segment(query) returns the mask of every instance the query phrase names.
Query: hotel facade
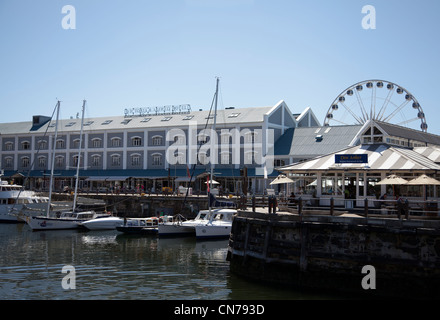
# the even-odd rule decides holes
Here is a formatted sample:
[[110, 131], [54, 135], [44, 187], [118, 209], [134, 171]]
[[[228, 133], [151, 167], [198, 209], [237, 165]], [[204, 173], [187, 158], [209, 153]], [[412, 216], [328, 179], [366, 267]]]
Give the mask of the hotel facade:
[[[299, 114], [293, 114], [283, 100], [273, 106], [236, 109], [232, 107], [217, 111], [216, 130], [212, 131], [215, 116], [209, 111], [191, 111], [189, 107], [181, 108], [164, 108], [160, 111], [137, 112], [128, 109], [123, 116], [87, 118], [83, 121], [79, 118], [58, 120], [58, 139], [54, 140], [56, 124], [50, 117], [38, 115], [32, 117], [32, 121], [0, 124], [1, 166], [4, 177], [10, 179], [26, 178], [27, 187], [38, 190], [47, 189], [52, 156], [55, 151], [54, 171], [57, 191], [73, 185], [77, 165], [80, 160], [80, 188], [92, 191], [102, 188], [127, 188], [132, 190], [141, 187], [144, 191], [157, 192], [166, 187], [173, 189], [192, 178], [194, 189], [202, 192], [206, 187], [206, 174], [214, 162], [214, 178], [220, 181], [223, 188], [236, 193], [243, 191], [243, 175], [247, 176], [247, 189], [259, 193], [263, 192], [277, 172], [272, 168], [281, 162], [275, 158], [274, 145], [289, 129], [320, 125], [309, 107]], [[84, 134], [80, 140], [81, 122]], [[81, 142], [81, 156], [78, 157]]]

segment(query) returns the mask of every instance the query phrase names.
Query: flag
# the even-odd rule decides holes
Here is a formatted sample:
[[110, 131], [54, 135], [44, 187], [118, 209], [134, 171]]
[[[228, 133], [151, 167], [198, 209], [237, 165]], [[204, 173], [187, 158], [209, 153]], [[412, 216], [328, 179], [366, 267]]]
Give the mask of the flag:
[[187, 172], [188, 179], [189, 178], [191, 178], [190, 172], [188, 166], [186, 166]]

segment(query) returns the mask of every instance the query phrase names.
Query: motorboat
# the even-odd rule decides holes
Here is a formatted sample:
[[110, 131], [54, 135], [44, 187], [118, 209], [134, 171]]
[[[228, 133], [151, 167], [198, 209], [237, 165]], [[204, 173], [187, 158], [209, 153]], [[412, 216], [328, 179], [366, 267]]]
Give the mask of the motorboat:
[[24, 206], [32, 204], [39, 204], [48, 203], [48, 197], [39, 196], [36, 192], [28, 190], [23, 190], [23, 187], [20, 185], [12, 184], [8, 184], [8, 182], [0, 180], [0, 222], [5, 223], [15, 223], [24, 222], [20, 215]]
[[190, 236], [195, 235], [195, 226], [204, 222], [206, 222], [209, 214], [209, 210], [201, 210], [194, 219], [188, 220], [183, 220], [181, 215], [176, 216], [176, 218], [171, 222], [166, 222], [158, 226], [158, 232], [159, 236], [183, 236], [187, 235]]
[[237, 211], [233, 209], [215, 209], [211, 214], [210, 219], [199, 224], [195, 225], [195, 230], [196, 238], [199, 239], [228, 238], [231, 231], [233, 218]]
[[198, 214], [195, 219], [187, 220], [186, 221], [176, 220], [172, 222], [168, 222], [158, 226], [158, 230], [159, 236], [195, 236], [198, 238], [220, 238], [229, 236], [232, 225], [233, 216], [238, 212], [234, 209], [215, 208], [210, 210], [201, 210]]
[[80, 226], [84, 227], [89, 230], [116, 230], [117, 226], [122, 226], [124, 223], [124, 219], [120, 218], [121, 217], [107, 216], [99, 216], [97, 218], [85, 221], [80, 223]]
[[[90, 211], [74, 212], [64, 212], [57, 216], [29, 216], [26, 218], [26, 222], [33, 231], [42, 230], [54, 230], [77, 229], [84, 222], [88, 220], [95, 219], [102, 216], [103, 214], [96, 213], [95, 211]], [[104, 215], [108, 216], [107, 214]]]
[[164, 223], [171, 222], [174, 218], [171, 216], [161, 216], [163, 217], [133, 218], [123, 218], [123, 224], [116, 227], [118, 231], [129, 234], [158, 234], [158, 227]]

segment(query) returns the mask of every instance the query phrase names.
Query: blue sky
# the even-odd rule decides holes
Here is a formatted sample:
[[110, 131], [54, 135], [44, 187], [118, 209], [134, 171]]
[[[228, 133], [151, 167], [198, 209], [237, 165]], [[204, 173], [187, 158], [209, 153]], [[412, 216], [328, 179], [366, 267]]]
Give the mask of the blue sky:
[[[0, 122], [30, 121], [33, 114], [50, 115], [58, 98], [62, 101], [62, 117], [67, 118], [79, 112], [83, 99], [87, 100], [86, 117], [123, 115], [124, 108], [185, 104], [190, 104], [193, 109], [209, 109], [215, 89], [215, 76], [221, 77], [220, 107], [252, 107], [273, 105], [284, 99], [294, 114], [310, 106], [322, 123], [331, 103], [341, 91], [355, 83], [369, 79], [383, 79], [401, 85], [416, 97], [425, 112], [430, 133], [439, 134], [437, 80], [440, 72], [439, 19], [440, 1], [350, 0], [320, 1], [270, 0], [71, 0], [0, 0], [0, 105], [3, 111]], [[364, 30], [360, 24], [364, 16], [361, 11], [364, 5], [373, 5], [376, 10], [376, 30]], [[64, 5], [73, 5], [76, 11], [76, 30], [63, 30], [61, 22], [66, 15], [61, 12]], [[415, 113], [409, 106], [404, 112]]]

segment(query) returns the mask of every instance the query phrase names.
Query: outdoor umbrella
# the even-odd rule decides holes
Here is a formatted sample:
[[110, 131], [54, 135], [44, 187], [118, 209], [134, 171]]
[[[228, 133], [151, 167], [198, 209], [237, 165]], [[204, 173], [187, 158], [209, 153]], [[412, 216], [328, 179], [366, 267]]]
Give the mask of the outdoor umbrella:
[[278, 175], [271, 183], [270, 181], [270, 185], [281, 184], [290, 183], [294, 182], [293, 180], [284, 175]]
[[422, 175], [414, 179], [409, 181], [407, 184], [410, 185], [440, 185], [440, 181], [439, 181], [424, 174], [422, 174]]
[[392, 185], [393, 187], [393, 196], [394, 194], [394, 185], [403, 185], [408, 183], [408, 181], [394, 174], [388, 176], [387, 177], [376, 184], [381, 185]]
[[423, 186], [423, 199], [427, 200], [426, 199], [426, 186], [429, 185], [440, 185], [440, 181], [439, 181], [424, 174], [422, 174], [422, 175], [412, 180], [407, 183], [409, 185], [418, 185]]
[[[270, 181], [270, 185], [280, 184], [284, 184], [293, 183], [294, 181], [286, 176], [287, 175], [280, 174], [282, 175], [278, 175], [271, 183]], [[287, 195], [289, 190], [287, 188], [286, 193]]]

